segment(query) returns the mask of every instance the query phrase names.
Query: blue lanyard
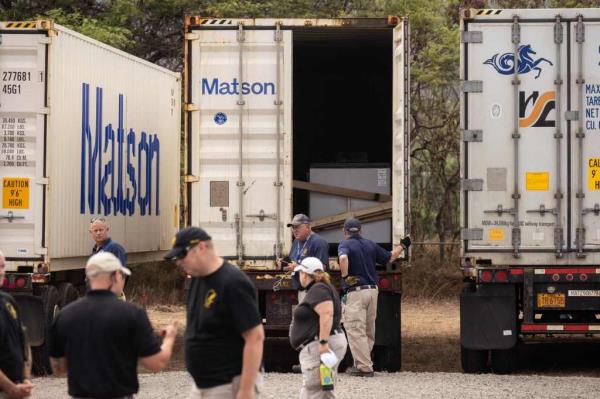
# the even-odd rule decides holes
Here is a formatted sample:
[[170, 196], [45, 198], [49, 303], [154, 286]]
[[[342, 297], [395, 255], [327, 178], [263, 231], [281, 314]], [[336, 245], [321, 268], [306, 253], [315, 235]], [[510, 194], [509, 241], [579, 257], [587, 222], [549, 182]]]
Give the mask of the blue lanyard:
[[298, 240], [297, 247], [297, 256], [296, 261], [299, 262], [301, 261], [301, 257], [304, 250], [304, 249], [308, 243], [312, 235], [313, 234], [309, 235], [301, 248], [300, 247], [300, 243]]

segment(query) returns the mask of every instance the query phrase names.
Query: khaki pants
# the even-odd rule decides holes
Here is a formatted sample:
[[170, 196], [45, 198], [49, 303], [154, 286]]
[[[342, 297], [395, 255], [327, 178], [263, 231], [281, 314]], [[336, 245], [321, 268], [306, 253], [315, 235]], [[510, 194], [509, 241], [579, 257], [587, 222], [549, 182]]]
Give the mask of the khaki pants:
[[[330, 391], [324, 391], [321, 389], [320, 374], [320, 364], [319, 341], [313, 341], [301, 350], [299, 355], [299, 359], [303, 377], [303, 382], [300, 394], [300, 399], [335, 399], [334, 390]], [[347, 349], [347, 341], [344, 333], [331, 335], [328, 340], [328, 344], [330, 348], [335, 354], [339, 360], [337, 364], [333, 368], [334, 389], [337, 382], [336, 377], [339, 364], [344, 357]]]
[[[235, 376], [231, 383], [225, 384], [210, 388], [200, 389], [194, 383], [189, 399], [235, 399], [235, 398], [240, 387], [241, 376]], [[255, 384], [255, 398], [259, 399], [262, 391], [263, 377], [260, 372], [257, 376]]]
[[373, 372], [373, 363], [371, 359], [371, 352], [373, 348], [375, 340], [375, 324], [377, 312], [378, 289], [364, 289], [349, 292], [347, 295], [347, 302], [344, 307], [344, 327], [346, 331], [349, 345], [354, 361], [354, 366], [364, 372]]

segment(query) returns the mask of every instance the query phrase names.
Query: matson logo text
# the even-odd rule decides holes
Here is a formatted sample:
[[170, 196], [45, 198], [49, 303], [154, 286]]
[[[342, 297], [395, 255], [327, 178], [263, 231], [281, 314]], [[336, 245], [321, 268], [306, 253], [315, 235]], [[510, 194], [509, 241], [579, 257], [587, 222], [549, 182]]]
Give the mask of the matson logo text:
[[271, 82], [247, 82], [245, 81], [241, 82], [236, 78], [234, 78], [230, 81], [224, 81], [217, 78], [210, 79], [202, 78], [201, 85], [201, 89], [202, 95], [251, 95], [274, 95], [276, 90], [275, 83]]

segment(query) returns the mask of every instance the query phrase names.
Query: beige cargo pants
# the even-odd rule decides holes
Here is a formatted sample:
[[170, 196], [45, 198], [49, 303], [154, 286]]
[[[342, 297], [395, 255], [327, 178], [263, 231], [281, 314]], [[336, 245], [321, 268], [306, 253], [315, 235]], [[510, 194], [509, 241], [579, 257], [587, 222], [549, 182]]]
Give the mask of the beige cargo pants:
[[[191, 393], [188, 399], [235, 399], [240, 386], [240, 376], [235, 376], [231, 383], [217, 386], [215, 387], [203, 389], [198, 388], [195, 384], [193, 384]], [[255, 398], [260, 399], [263, 383], [263, 377], [261, 373], [258, 373], [255, 385]]]
[[371, 352], [373, 348], [375, 340], [375, 324], [377, 312], [378, 288], [352, 291], [347, 294], [347, 300], [344, 307], [343, 322], [347, 334], [349, 346], [354, 360], [354, 366], [361, 371], [366, 372], [373, 372], [373, 363], [371, 359]]
[[302, 371], [303, 378], [303, 382], [300, 394], [300, 399], [332, 399], [336, 398], [334, 393], [338, 381], [336, 377], [339, 364], [344, 357], [347, 349], [347, 341], [344, 333], [331, 335], [328, 340], [329, 347], [335, 354], [339, 361], [333, 368], [334, 390], [328, 391], [323, 391], [321, 387], [320, 372], [320, 364], [319, 341], [312, 342], [302, 349], [299, 355], [299, 360]]

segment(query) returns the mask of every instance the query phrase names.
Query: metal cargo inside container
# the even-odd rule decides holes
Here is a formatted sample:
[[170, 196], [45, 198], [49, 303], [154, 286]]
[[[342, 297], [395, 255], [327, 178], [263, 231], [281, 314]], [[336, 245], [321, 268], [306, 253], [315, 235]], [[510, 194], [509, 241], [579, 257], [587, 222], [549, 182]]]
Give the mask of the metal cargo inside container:
[[466, 10], [462, 20], [461, 45], [462, 110], [461, 117], [462, 131], [461, 166], [463, 191], [461, 211], [464, 256], [499, 264], [597, 264], [600, 260], [600, 62], [596, 37], [600, 34], [600, 9], [537, 9], [533, 10]]
[[408, 178], [408, 27], [406, 21], [396, 17], [376, 19], [263, 19], [241, 20], [188, 17], [186, 26], [185, 115], [187, 149], [186, 223], [206, 227], [215, 241], [221, 255], [238, 261], [247, 267], [273, 268], [275, 258], [289, 253], [292, 236], [286, 225], [294, 214], [309, 211], [309, 193], [293, 189], [292, 180], [308, 181], [310, 165], [316, 163], [384, 163], [390, 165], [393, 201], [392, 226], [389, 242], [398, 242], [407, 229]]
[[178, 227], [180, 123], [180, 75], [152, 64], [48, 21], [0, 23], [0, 72], [2, 88], [0, 92], [0, 178], [2, 182], [2, 206], [0, 210], [0, 247], [7, 257], [9, 269], [49, 266], [51, 271], [82, 268], [94, 244], [88, 232], [91, 217], [104, 217], [109, 221], [111, 237], [126, 247], [129, 263], [160, 258], [160, 251], [169, 249], [171, 239]]

